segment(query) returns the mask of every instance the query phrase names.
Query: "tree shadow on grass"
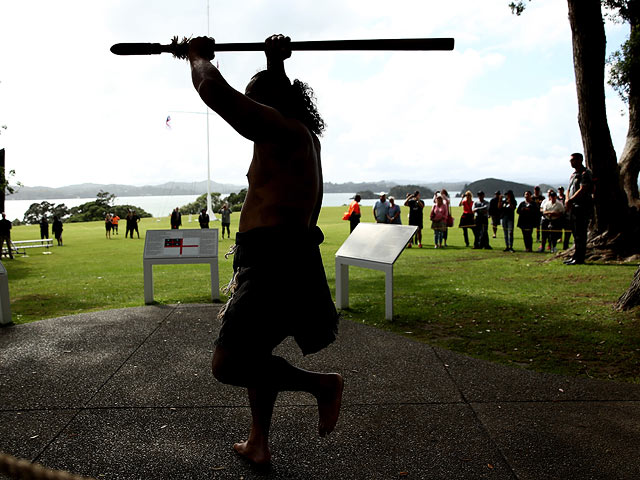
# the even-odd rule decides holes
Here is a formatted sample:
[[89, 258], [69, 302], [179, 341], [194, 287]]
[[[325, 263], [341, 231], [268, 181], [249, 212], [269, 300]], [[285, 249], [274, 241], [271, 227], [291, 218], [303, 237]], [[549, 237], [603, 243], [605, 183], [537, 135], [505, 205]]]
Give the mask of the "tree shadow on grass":
[[637, 373], [640, 362], [640, 319], [613, 311], [608, 303], [594, 301], [589, 292], [580, 292], [569, 299], [564, 295], [552, 297], [544, 284], [522, 289], [525, 293], [519, 293], [517, 285], [511, 285], [511, 290], [501, 294], [500, 289], [484, 288], [482, 281], [463, 287], [439, 275], [422, 275], [399, 274], [394, 276], [394, 321], [385, 321], [384, 275], [378, 272], [354, 275], [350, 283], [350, 308], [342, 313], [344, 317], [408, 336], [423, 342], [491, 361], [525, 367], [540, 371], [573, 375], [582, 375], [631, 381], [637, 381]]

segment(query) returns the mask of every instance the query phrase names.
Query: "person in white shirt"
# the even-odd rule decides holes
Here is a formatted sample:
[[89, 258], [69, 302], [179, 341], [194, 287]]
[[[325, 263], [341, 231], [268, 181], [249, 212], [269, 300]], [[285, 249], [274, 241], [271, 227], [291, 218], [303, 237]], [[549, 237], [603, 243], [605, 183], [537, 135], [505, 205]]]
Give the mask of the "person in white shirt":
[[545, 243], [548, 239], [550, 249], [552, 253], [556, 253], [556, 247], [558, 240], [562, 234], [562, 220], [565, 212], [564, 205], [557, 198], [557, 193], [553, 190], [549, 190], [547, 199], [542, 203], [541, 207], [542, 217], [541, 222], [542, 244], [538, 252], [544, 252]]

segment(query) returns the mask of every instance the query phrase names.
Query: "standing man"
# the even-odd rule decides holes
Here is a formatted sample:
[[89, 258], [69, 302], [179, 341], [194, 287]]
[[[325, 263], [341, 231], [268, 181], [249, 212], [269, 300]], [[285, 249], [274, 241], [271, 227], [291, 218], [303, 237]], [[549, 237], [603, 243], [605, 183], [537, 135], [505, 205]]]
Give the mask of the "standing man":
[[542, 215], [542, 203], [545, 199], [545, 195], [542, 195], [540, 186], [534, 186], [534, 193], [532, 196], [532, 198], [536, 204], [538, 209], [538, 225], [536, 228], [536, 241], [540, 243], [541, 237], [541, 232], [539, 223], [540, 223]]
[[388, 223], [388, 216], [390, 204], [386, 199], [386, 193], [382, 191], [379, 195], [379, 200], [375, 204], [373, 208], [373, 215], [377, 223]]
[[490, 249], [492, 248], [489, 243], [488, 224], [488, 211], [489, 203], [485, 199], [485, 194], [482, 190], [477, 193], [478, 199], [474, 204], [472, 210], [475, 214], [475, 236], [474, 249]]
[[6, 241], [9, 258], [13, 259], [12, 247], [11, 240], [11, 233], [12, 225], [11, 221], [6, 219], [6, 215], [3, 211], [2, 216], [2, 220], [0, 220], [0, 257], [2, 254], [4, 244]]
[[182, 223], [181, 222], [181, 214], [178, 207], [177, 207], [172, 211], [171, 215], [170, 220], [171, 229], [179, 229]]
[[132, 211], [131, 222], [131, 227], [130, 238], [133, 239], [133, 232], [135, 231], [138, 239], [140, 238], [138, 224], [140, 220], [140, 218], [135, 210]]
[[200, 213], [198, 219], [199, 224], [201, 229], [209, 229], [209, 225], [210, 219], [209, 215], [207, 213], [206, 208], [203, 208]]
[[221, 210], [220, 210], [222, 230], [222, 238], [224, 238], [225, 228], [227, 232], [227, 238], [230, 238], [230, 220], [231, 210], [230, 210], [227, 202], [225, 202]]
[[416, 243], [420, 249], [422, 246], [421, 239], [422, 241], [423, 217], [423, 211], [425, 204], [420, 198], [420, 191], [416, 191], [412, 194], [408, 194], [404, 204], [405, 206], [409, 207], [409, 225], [416, 226], [418, 227], [415, 234], [406, 247], [411, 248], [412, 243]]
[[41, 240], [44, 239], [48, 239], [49, 237], [49, 224], [45, 214], [43, 216], [40, 223], [40, 228]]
[[502, 201], [501, 191], [496, 191], [493, 198], [489, 202], [488, 214], [491, 218], [492, 225], [493, 231], [493, 238], [496, 238], [498, 228], [501, 222], [501, 210], [499, 205]]
[[[204, 102], [243, 136], [254, 143], [253, 156], [248, 173], [249, 188], [240, 218], [234, 260], [234, 286], [231, 297], [221, 312], [222, 323], [212, 362], [213, 375], [221, 382], [247, 388], [251, 408], [252, 422], [248, 440], [233, 445], [236, 451], [255, 464], [264, 465], [270, 463], [269, 432], [276, 397], [280, 391], [304, 391], [313, 394], [318, 404], [320, 437], [333, 431], [339, 416], [344, 380], [338, 373], [319, 373], [300, 369], [272, 353], [273, 349], [287, 337], [292, 335], [304, 355], [317, 352], [336, 340], [338, 317], [327, 282], [319, 248], [323, 235], [317, 224], [322, 202], [322, 170], [318, 137], [324, 129], [324, 122], [316, 110], [312, 93], [307, 85], [296, 79], [292, 85], [285, 73], [284, 60], [291, 56], [290, 38], [275, 34], [264, 42], [268, 68], [254, 75], [247, 86], [245, 95], [232, 88], [212, 64], [215, 48], [213, 39], [201, 37], [189, 41], [189, 57], [193, 84]], [[284, 238], [287, 242], [287, 254], [280, 254]]]
[[539, 210], [537, 205], [533, 199], [531, 191], [527, 190], [524, 194], [524, 201], [521, 202], [517, 208], [518, 220], [517, 226], [521, 229], [526, 252], [533, 252], [533, 231], [539, 224], [538, 220], [539, 216], [538, 214]]
[[583, 165], [583, 156], [579, 153], [573, 153], [570, 158], [570, 163], [574, 170], [572, 176], [571, 174], [566, 203], [566, 209], [568, 210], [572, 232], [574, 237], [575, 250], [572, 258], [564, 261], [564, 264], [569, 265], [584, 264], [585, 260], [588, 228], [593, 209], [593, 202], [592, 198], [593, 186], [593, 179], [592, 172]]

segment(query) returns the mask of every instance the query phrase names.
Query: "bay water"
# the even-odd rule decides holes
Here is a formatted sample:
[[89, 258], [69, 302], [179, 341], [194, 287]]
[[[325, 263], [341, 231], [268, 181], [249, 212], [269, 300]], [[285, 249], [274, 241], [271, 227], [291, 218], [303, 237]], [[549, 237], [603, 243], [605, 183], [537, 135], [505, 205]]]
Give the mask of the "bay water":
[[[116, 197], [115, 205], [131, 205], [142, 208], [154, 217], [168, 217], [173, 209], [195, 201], [199, 195], [177, 195], [173, 196], [152, 196]], [[18, 219], [22, 221], [25, 213], [33, 203], [40, 203], [45, 200], [37, 200], [5, 200], [5, 211], [9, 220]], [[322, 207], [345, 206], [345, 211], [355, 193], [324, 193]], [[96, 199], [94, 198], [71, 198], [67, 199], [50, 199], [46, 200], [53, 204], [64, 204], [70, 208]], [[378, 199], [365, 199], [359, 203], [364, 207], [372, 207]], [[452, 205], [457, 207], [461, 199], [454, 196], [459, 192], [450, 192]], [[426, 206], [432, 206], [433, 202], [432, 198], [423, 199]], [[397, 199], [397, 203], [402, 207], [405, 199]], [[524, 199], [519, 197], [515, 200], [519, 203]]]

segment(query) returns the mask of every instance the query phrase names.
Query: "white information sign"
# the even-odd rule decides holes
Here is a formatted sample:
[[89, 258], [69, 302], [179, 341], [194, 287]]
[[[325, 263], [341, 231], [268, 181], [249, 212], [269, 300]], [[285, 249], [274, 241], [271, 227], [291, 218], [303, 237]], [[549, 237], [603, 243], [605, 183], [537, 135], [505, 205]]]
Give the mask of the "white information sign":
[[417, 229], [417, 226], [408, 226], [388, 224], [360, 223], [346, 240], [336, 253], [336, 305], [339, 309], [348, 307], [348, 295], [349, 265], [379, 270], [385, 272], [385, 319], [392, 320], [393, 314], [393, 265], [402, 252]]
[[218, 229], [187, 229], [183, 230], [174, 229], [170, 230], [148, 230], [146, 233], [143, 259], [144, 273], [144, 292], [146, 304], [153, 303], [153, 265], [160, 264], [186, 264], [209, 263], [211, 270], [211, 282], [212, 300], [219, 300], [218, 250]]

